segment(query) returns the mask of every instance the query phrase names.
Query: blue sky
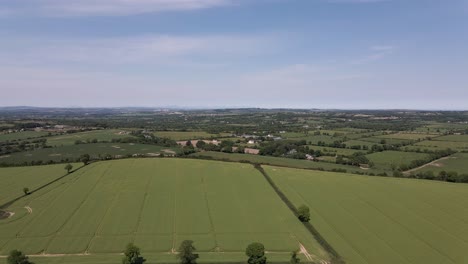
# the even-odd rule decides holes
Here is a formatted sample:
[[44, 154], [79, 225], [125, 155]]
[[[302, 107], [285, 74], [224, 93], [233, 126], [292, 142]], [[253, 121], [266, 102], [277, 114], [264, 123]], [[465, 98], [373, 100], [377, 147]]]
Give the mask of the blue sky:
[[340, 108], [468, 109], [468, 0], [178, 0], [0, 0], [0, 106], [26, 105], [37, 106], [64, 106], [103, 107], [122, 106], [247, 107]]

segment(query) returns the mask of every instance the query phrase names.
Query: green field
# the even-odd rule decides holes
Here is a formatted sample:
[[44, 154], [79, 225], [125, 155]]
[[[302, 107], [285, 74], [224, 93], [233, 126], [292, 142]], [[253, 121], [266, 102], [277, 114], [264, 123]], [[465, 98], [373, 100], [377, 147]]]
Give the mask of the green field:
[[295, 205], [307, 204], [311, 209], [311, 221], [328, 242], [342, 255], [348, 264], [438, 264], [442, 263], [461, 264], [468, 264], [468, 211], [466, 205], [468, 201], [468, 185], [419, 180], [363, 176], [272, 167], [265, 167], [266, 172], [270, 175], [280, 188]]
[[0, 134], [0, 142], [10, 141], [15, 140], [22, 140], [35, 138], [39, 137], [46, 136], [50, 133], [46, 132], [26, 131], [24, 131], [22, 132], [10, 133], [6, 134]]
[[371, 161], [374, 162], [375, 166], [380, 168], [391, 169], [393, 163], [397, 168], [402, 165], [408, 165], [414, 160], [423, 160], [429, 158], [429, 154], [421, 153], [410, 152], [392, 151], [385, 151], [381, 152], [376, 152], [365, 156]]
[[7, 155], [0, 156], [0, 163], [17, 164], [22, 164], [25, 162], [29, 163], [33, 161], [37, 161], [42, 160], [43, 162], [52, 161], [56, 162], [67, 161], [75, 161], [83, 154], [89, 154], [94, 159], [98, 159], [108, 154], [110, 154], [113, 158], [117, 158], [132, 155], [139, 155], [154, 156], [160, 153], [169, 154], [173, 154], [178, 152], [178, 149], [145, 144], [123, 143], [94, 143], [92, 144], [66, 145], [62, 147], [38, 149], [33, 151], [19, 152]]
[[357, 152], [364, 152], [366, 151], [343, 148], [324, 147], [322, 146], [308, 145], [309, 148], [315, 151], [319, 150], [324, 153], [328, 154], [339, 155], [349, 156]]
[[437, 137], [436, 141], [445, 141], [460, 142], [464, 142], [468, 143], [468, 135], [449, 135], [445, 136]]
[[412, 146], [418, 147], [422, 149], [429, 148], [440, 150], [448, 149], [448, 148], [461, 151], [468, 150], [468, 142], [457, 142], [447, 141], [431, 140], [429, 141], [422, 141], [415, 144]]
[[378, 143], [366, 141], [360, 140], [348, 140], [350, 141], [345, 141], [344, 144], [346, 144], [347, 147], [356, 146], [366, 146], [370, 148], [374, 145], [378, 145], [381, 146], [383, 145]]
[[222, 137], [228, 137], [232, 135], [228, 133], [212, 134], [202, 131], [158, 131], [153, 133], [155, 136], [165, 138], [169, 138], [175, 140], [181, 140], [202, 139], [209, 139], [214, 138], [216, 139]]
[[390, 139], [413, 140], [423, 140], [423, 139], [436, 137], [439, 135], [437, 134], [417, 133], [393, 133], [395, 134], [391, 134], [379, 136], [379, 138]]
[[208, 152], [203, 152], [191, 154], [190, 157], [195, 157], [210, 158], [216, 160], [223, 160], [237, 162], [245, 162], [264, 164], [268, 165], [290, 167], [294, 168], [309, 169], [314, 169], [329, 170], [338, 169], [345, 170], [348, 172], [354, 172], [363, 173], [365, 172], [380, 173], [384, 171], [376, 169], [363, 170], [356, 166], [345, 165], [326, 162], [316, 162], [312, 161], [278, 157], [267, 156], [246, 154], [231, 153], [215, 152], [210, 152], [206, 151]]
[[412, 142], [411, 140], [403, 139], [388, 138], [378, 137], [366, 137], [359, 140], [369, 142], [376, 144], [382, 144], [382, 142], [386, 142], [384, 144], [396, 145], [397, 144], [407, 144]]
[[113, 139], [117, 139], [121, 138], [132, 137], [131, 135], [121, 132], [127, 132], [126, 130], [108, 129], [106, 130], [97, 130], [82, 132], [67, 134], [50, 137], [47, 138], [47, 144], [51, 146], [74, 145], [77, 140], [84, 141], [96, 139], [100, 142], [103, 141], [110, 141]]
[[438, 161], [430, 163], [426, 166], [414, 171], [414, 173], [429, 171], [433, 171], [436, 176], [440, 171], [451, 172], [456, 172], [459, 174], [468, 174], [468, 153], [457, 153], [455, 154], [438, 160]]
[[[36, 263], [56, 263], [63, 261], [70, 263], [119, 263], [121, 256], [117, 254], [123, 251], [127, 243], [132, 242], [140, 246], [145, 257], [152, 256], [148, 263], [177, 260], [171, 251], [177, 247], [183, 239], [192, 239], [201, 255], [200, 262], [213, 261], [245, 261], [244, 249], [250, 242], [258, 241], [264, 243], [271, 259], [289, 261], [290, 251], [298, 249], [301, 243], [317, 261], [328, 257], [309, 233], [280, 199], [258, 171], [248, 164], [181, 159], [127, 159], [121, 160], [93, 163], [38, 191], [8, 206], [6, 210], [15, 213], [10, 219], [0, 220], [0, 255], [6, 255], [11, 249], [19, 249], [28, 254], [90, 254], [82, 257], [69, 255], [45, 258], [33, 257]], [[63, 175], [63, 168], [55, 166], [0, 169], [1, 182], [13, 182], [11, 187], [15, 192], [21, 187], [37, 181], [46, 182], [52, 179], [52, 174]]]

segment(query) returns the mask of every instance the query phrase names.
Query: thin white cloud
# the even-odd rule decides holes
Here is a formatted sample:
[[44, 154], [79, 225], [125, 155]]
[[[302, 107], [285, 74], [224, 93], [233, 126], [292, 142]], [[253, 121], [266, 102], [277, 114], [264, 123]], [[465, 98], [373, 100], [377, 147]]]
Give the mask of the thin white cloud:
[[127, 63], [148, 64], [166, 63], [178, 59], [190, 60], [196, 57], [193, 61], [221, 61], [243, 55], [251, 56], [257, 54], [263, 54], [274, 48], [271, 43], [279, 44], [280, 40], [272, 41], [276, 38], [272, 36], [219, 35], [199, 36], [177, 36], [150, 35], [142, 36], [118, 38], [84, 39], [6, 39], [0, 45], [0, 59], [4, 65], [23, 63], [31, 64], [64, 63], [88, 63], [96, 65], [109, 64], [123, 64]]
[[176, 11], [193, 10], [217, 7], [232, 4], [232, 0], [22, 0], [21, 3], [16, 3], [10, 7], [11, 14], [22, 14], [48, 16], [120, 16], [133, 15], [147, 13], [154, 13], [168, 11]]
[[364, 57], [357, 60], [352, 61], [351, 65], [352, 64], [361, 64], [370, 63], [384, 58], [393, 53], [396, 48], [396, 47], [389, 45], [378, 45], [368, 48], [371, 50], [371, 54], [364, 56]]

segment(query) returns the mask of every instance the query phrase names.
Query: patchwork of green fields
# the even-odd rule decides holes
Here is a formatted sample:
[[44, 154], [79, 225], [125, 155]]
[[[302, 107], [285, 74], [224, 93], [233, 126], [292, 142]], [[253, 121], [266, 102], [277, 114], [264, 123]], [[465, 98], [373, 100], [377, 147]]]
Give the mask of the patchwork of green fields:
[[22, 164], [25, 162], [29, 163], [33, 161], [38, 161], [40, 160], [44, 162], [52, 161], [56, 162], [67, 161], [75, 161], [83, 154], [89, 154], [93, 158], [98, 159], [108, 154], [115, 158], [136, 154], [141, 155], [154, 156], [162, 153], [171, 155], [177, 153], [179, 150], [175, 148], [170, 148], [152, 145], [128, 143], [97, 143], [93, 144], [66, 145], [62, 147], [39, 149], [31, 151], [13, 153], [8, 155], [0, 156], [0, 163], [5, 162], [5, 163]]
[[391, 134], [379, 136], [379, 138], [393, 139], [412, 140], [422, 140], [428, 138], [432, 138], [438, 136], [438, 134], [417, 133], [416, 133], [393, 133], [395, 134]]
[[272, 167], [265, 167], [266, 172], [270, 175], [280, 188], [296, 206], [306, 203], [311, 209], [311, 221], [318, 230], [349, 264], [395, 264], [438, 264], [442, 263], [463, 264], [468, 263], [468, 211], [466, 205], [468, 201], [468, 185], [418, 180], [363, 176]]
[[[68, 263], [100, 263], [99, 258], [116, 262], [121, 259], [117, 253], [122, 252], [127, 243], [132, 242], [140, 246], [144, 254], [161, 254], [154, 257], [175, 261], [175, 256], [169, 253], [185, 239], [193, 239], [204, 260], [245, 261], [243, 252], [248, 244], [255, 241], [263, 242], [273, 259], [288, 261], [290, 251], [298, 249], [301, 243], [318, 260], [327, 258], [323, 250], [275, 193], [262, 176], [252, 165], [246, 164], [180, 159], [127, 159], [121, 160], [93, 163], [42, 189], [12, 204], [5, 209], [15, 213], [10, 219], [0, 220], [0, 255], [6, 255], [11, 249], [19, 249], [28, 254], [91, 254], [80, 259], [76, 256], [64, 256], [76, 260]], [[55, 175], [60, 175], [65, 171], [56, 166], [0, 169], [0, 179], [10, 183], [13, 192], [24, 185], [36, 185], [35, 181], [48, 181]], [[54, 263], [53, 258], [33, 258], [38, 263]], [[0, 195], [5, 201], [12, 195], [5, 197], [3, 190]]]
[[22, 140], [36, 138], [44, 136], [46, 136], [50, 133], [46, 132], [27, 131], [23, 131], [23, 132], [10, 133], [4, 134], [0, 134], [0, 142], [10, 141], [15, 140]]
[[388, 169], [392, 169], [392, 166], [396, 166], [396, 168], [402, 165], [408, 165], [414, 160], [423, 160], [429, 158], [429, 154], [421, 153], [410, 152], [392, 151], [384, 151], [382, 152], [377, 152], [370, 154], [366, 155], [367, 158], [374, 163], [376, 167]]
[[202, 139], [206, 139], [223, 137], [227, 137], [231, 135], [231, 134], [226, 133], [216, 134], [212, 134], [202, 131], [158, 131], [153, 133], [155, 136], [165, 138], [169, 138], [175, 140], [181, 140]]
[[436, 176], [440, 171], [451, 172], [456, 172], [459, 174], [468, 174], [468, 153], [458, 153], [438, 160], [430, 163], [423, 167], [419, 169], [414, 171], [414, 173], [429, 171], [433, 171]]
[[422, 149], [433, 149], [442, 150], [450, 148], [450, 149], [462, 151], [468, 151], [468, 140], [467, 142], [459, 141], [461, 142], [449, 141], [429, 140], [431, 141], [422, 141], [415, 144], [412, 146]]
[[77, 140], [85, 142], [89, 140], [97, 139], [99, 142], [104, 141], [111, 141], [112, 139], [116, 139], [128, 137], [133, 137], [125, 132], [129, 132], [125, 130], [109, 129], [106, 130], [97, 130], [82, 132], [67, 134], [50, 137], [47, 137], [47, 144], [51, 146], [74, 145]]

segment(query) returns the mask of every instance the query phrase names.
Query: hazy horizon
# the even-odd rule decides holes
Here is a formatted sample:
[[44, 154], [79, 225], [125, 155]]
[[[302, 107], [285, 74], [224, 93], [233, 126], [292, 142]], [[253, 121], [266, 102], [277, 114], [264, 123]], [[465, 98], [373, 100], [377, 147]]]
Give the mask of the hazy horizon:
[[178, 106], [186, 108], [285, 108], [351, 109], [467, 110], [468, 90], [468, 0], [439, 1], [375, 0], [135, 0], [77, 0], [72, 2], [57, 0], [25, 0], [21, 1], [1, 1], [0, 6], [0, 91], [0, 106], [79, 107], [159, 107]]

